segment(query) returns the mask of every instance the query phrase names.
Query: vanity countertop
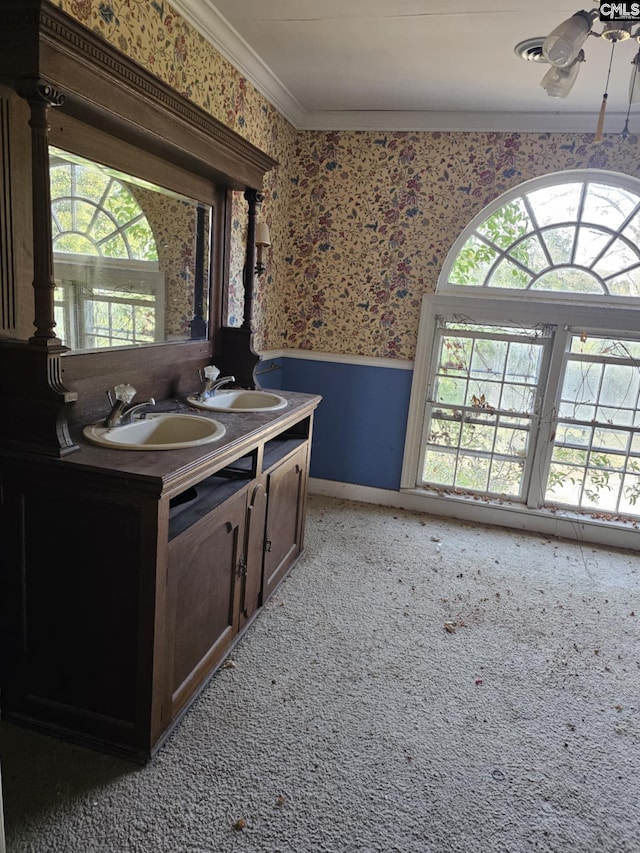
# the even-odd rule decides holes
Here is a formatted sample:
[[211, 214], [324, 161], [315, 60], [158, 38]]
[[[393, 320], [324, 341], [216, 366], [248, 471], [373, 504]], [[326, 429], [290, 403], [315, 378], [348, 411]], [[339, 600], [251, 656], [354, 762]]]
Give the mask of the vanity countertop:
[[260, 444], [281, 435], [298, 423], [311, 415], [322, 398], [317, 395], [279, 390], [275, 392], [287, 400], [288, 406], [280, 410], [248, 413], [208, 412], [192, 407], [183, 399], [168, 399], [160, 402], [149, 411], [155, 413], [174, 412], [195, 414], [213, 419], [224, 425], [225, 433], [219, 441], [204, 445], [182, 449], [133, 451], [108, 448], [92, 445], [82, 434], [82, 427], [72, 428], [71, 434], [80, 449], [60, 458], [52, 458], [11, 450], [0, 450], [0, 454], [6, 458], [19, 459], [22, 464], [52, 467], [52, 472], [63, 465], [67, 477], [75, 471], [100, 473], [115, 486], [123, 480], [140, 491], [155, 494], [174, 492], [205, 470], [212, 473], [249, 452]]

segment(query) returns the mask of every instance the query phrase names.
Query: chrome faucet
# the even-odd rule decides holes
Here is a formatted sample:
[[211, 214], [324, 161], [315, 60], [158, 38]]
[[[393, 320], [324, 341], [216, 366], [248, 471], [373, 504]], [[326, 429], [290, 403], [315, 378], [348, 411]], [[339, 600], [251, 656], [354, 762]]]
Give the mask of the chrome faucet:
[[232, 383], [236, 381], [234, 376], [227, 376], [218, 378], [219, 370], [211, 365], [204, 368], [204, 375], [200, 371], [201, 387], [195, 399], [204, 400], [214, 395], [217, 390], [224, 385]]
[[153, 397], [146, 401], [135, 404], [131, 404], [137, 390], [127, 383], [115, 386], [114, 390], [115, 394], [115, 402], [110, 391], [106, 392], [112, 407], [110, 412], [103, 422], [103, 426], [107, 428], [117, 427], [131, 423], [135, 412], [147, 406], [153, 406], [157, 403]]

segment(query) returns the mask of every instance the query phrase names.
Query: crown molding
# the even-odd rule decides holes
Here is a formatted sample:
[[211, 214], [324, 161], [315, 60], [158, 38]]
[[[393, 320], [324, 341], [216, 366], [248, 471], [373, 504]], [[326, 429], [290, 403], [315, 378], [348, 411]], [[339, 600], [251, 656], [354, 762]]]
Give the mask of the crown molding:
[[254, 86], [295, 128], [299, 129], [304, 126], [306, 111], [298, 101], [272, 72], [259, 56], [218, 11], [209, 0], [171, 0], [172, 7], [192, 26]]
[[[385, 131], [409, 131], [535, 133], [563, 132], [574, 133], [596, 133], [597, 113], [469, 112], [416, 111], [326, 111], [306, 114], [301, 123], [295, 126], [300, 130]], [[619, 134], [625, 122], [626, 115], [622, 113], [609, 113], [605, 125], [605, 133]]]
[[[598, 113], [558, 112], [505, 112], [391, 111], [308, 111], [302, 105], [273, 73], [260, 57], [218, 11], [211, 0], [171, 0], [172, 7], [192, 26], [253, 85], [297, 130], [389, 131], [498, 132], [508, 133], [519, 132], [545, 133], [550, 132], [595, 133]], [[622, 113], [609, 113], [604, 132], [619, 134], [627, 117]]]
[[235, 189], [262, 186], [265, 173], [277, 164], [276, 160], [127, 56], [115, 46], [49, 2], [40, 0], [0, 0], [0, 78], [26, 97], [39, 79], [42, 97], [52, 103], [64, 104], [63, 113], [162, 156], [170, 156], [173, 162]]

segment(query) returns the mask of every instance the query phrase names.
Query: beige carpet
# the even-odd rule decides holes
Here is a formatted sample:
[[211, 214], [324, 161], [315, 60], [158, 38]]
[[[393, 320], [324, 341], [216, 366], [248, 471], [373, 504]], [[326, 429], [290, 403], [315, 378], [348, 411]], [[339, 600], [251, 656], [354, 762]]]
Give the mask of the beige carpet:
[[535, 851], [583, 853], [640, 853], [640, 570], [637, 556], [533, 535], [459, 523], [402, 511], [315, 497], [310, 502], [306, 553], [232, 655], [232, 665], [219, 672], [156, 759], [145, 768], [3, 724], [0, 733], [8, 853], [228, 853], [342, 853], [348, 851], [475, 853]]

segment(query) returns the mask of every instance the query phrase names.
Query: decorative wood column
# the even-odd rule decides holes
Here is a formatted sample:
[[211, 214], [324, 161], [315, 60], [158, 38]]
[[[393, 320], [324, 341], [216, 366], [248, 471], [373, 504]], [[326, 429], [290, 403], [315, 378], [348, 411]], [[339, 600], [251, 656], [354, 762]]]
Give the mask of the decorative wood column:
[[60, 106], [65, 96], [52, 85], [39, 78], [21, 78], [16, 85], [17, 93], [28, 101], [31, 112], [30, 121], [32, 145], [32, 188], [34, 276], [33, 280], [35, 332], [28, 342], [4, 342], [0, 350], [0, 392], [3, 408], [3, 417], [0, 427], [0, 439], [8, 445], [52, 456], [62, 456], [79, 448], [69, 436], [67, 406], [77, 399], [77, 393], [67, 390], [63, 383], [61, 355], [68, 350], [55, 334], [54, 291], [48, 137], [49, 132], [48, 113], [51, 106]]
[[252, 320], [253, 316], [253, 308], [255, 265], [255, 250], [256, 220], [257, 206], [263, 201], [263, 195], [254, 189], [245, 189], [244, 197], [248, 204], [248, 225], [246, 247], [246, 256], [243, 274], [244, 298], [244, 311], [242, 328], [253, 330]]
[[209, 286], [209, 275], [205, 276], [205, 248], [208, 256], [207, 235], [205, 209], [199, 204], [196, 211], [196, 245], [194, 279], [193, 317], [190, 323], [191, 340], [201, 340], [207, 337], [207, 322], [204, 316], [204, 298]]
[[55, 333], [53, 262], [48, 137], [50, 129], [48, 118], [49, 109], [53, 106], [61, 106], [65, 99], [64, 94], [42, 79], [22, 79], [16, 88], [19, 94], [28, 101], [31, 111], [30, 121], [32, 148], [32, 193], [34, 252], [34, 304], [35, 312], [34, 325], [37, 329], [28, 342], [35, 345], [47, 347], [60, 347], [62, 343]]
[[260, 387], [255, 375], [255, 369], [261, 358], [253, 349], [253, 309], [255, 266], [256, 207], [263, 201], [263, 195], [253, 188], [247, 188], [244, 193], [244, 197], [248, 204], [248, 224], [243, 275], [244, 301], [243, 322], [240, 328], [224, 326], [220, 330], [220, 352], [216, 362], [223, 374], [235, 376], [237, 384], [242, 387], [252, 389]]

